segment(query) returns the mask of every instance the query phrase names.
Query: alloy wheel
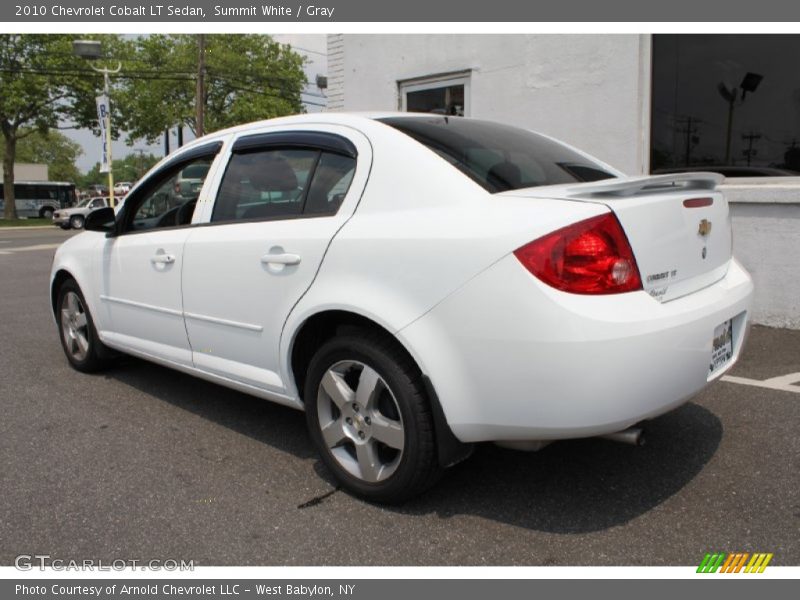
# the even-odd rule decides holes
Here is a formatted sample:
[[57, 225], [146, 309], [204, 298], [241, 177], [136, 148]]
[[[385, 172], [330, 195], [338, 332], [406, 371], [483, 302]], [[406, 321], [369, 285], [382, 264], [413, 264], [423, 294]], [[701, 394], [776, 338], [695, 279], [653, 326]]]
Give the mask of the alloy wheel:
[[386, 382], [373, 368], [359, 361], [347, 360], [338, 362], [330, 367], [323, 376], [317, 392], [317, 415], [323, 440], [329, 451], [340, 466], [353, 476], [363, 481], [373, 483], [386, 480], [395, 472], [402, 459], [405, 442], [405, 433], [402, 418], [396, 398]]
[[89, 335], [87, 315], [79, 296], [73, 291], [69, 291], [64, 297], [61, 312], [61, 328], [66, 350], [72, 358], [78, 361], [82, 361], [86, 359], [89, 349]]

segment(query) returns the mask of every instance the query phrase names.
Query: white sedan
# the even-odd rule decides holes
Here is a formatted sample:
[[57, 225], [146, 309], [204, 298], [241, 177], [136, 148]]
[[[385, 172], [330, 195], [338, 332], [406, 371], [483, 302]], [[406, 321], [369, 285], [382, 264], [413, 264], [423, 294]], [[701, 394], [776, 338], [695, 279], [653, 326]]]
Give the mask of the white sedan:
[[[259, 122], [205, 136], [164, 159], [130, 192], [115, 214], [109, 207], [89, 214], [84, 233], [65, 242], [56, 253], [51, 276], [51, 301], [67, 360], [79, 371], [93, 371], [112, 364], [114, 351], [135, 355], [306, 412], [310, 434], [324, 462], [349, 491], [375, 501], [400, 501], [430, 486], [444, 468], [466, 457], [475, 443], [488, 441], [531, 450], [555, 440], [599, 436], [633, 442], [641, 440], [637, 424], [681, 405], [729, 369], [742, 351], [753, 290], [750, 276], [732, 256], [730, 217], [717, 174], [695, 173], [630, 178], [582, 152], [530, 131], [479, 120], [420, 114], [314, 114]], [[174, 194], [175, 182], [191, 166], [205, 175], [193, 199]]]

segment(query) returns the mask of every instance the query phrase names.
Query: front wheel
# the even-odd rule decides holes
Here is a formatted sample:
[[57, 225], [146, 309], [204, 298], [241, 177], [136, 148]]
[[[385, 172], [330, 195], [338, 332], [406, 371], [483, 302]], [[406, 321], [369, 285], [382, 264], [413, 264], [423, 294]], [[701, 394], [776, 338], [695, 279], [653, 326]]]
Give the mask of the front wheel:
[[111, 352], [99, 339], [94, 323], [84, 298], [76, 282], [71, 279], [64, 282], [59, 290], [56, 317], [59, 327], [61, 343], [66, 356], [72, 367], [79, 371], [86, 372], [92, 372], [100, 370], [108, 364]]
[[76, 215], [71, 217], [69, 222], [71, 227], [76, 230], [84, 228], [84, 217], [80, 215]]
[[434, 483], [440, 474], [435, 445], [433, 420], [419, 371], [414, 363], [393, 340], [366, 330], [344, 336], [338, 336], [323, 344], [312, 359], [307, 375], [304, 396], [308, 427], [312, 438], [325, 464], [348, 491], [369, 500], [391, 503], [400, 502], [423, 491]]
[[49, 207], [44, 207], [40, 212], [39, 216], [44, 219], [48, 219], [48, 220], [52, 219], [54, 212], [53, 208]]

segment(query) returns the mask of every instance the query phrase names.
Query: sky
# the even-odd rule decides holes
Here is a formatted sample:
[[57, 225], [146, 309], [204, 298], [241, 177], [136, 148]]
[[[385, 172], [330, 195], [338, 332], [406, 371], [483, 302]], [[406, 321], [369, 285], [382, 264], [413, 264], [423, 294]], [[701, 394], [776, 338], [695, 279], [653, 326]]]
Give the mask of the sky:
[[[325, 99], [318, 96], [322, 92], [315, 86], [316, 75], [327, 75], [327, 49], [326, 34], [273, 34], [272, 38], [279, 42], [292, 45], [293, 49], [307, 58], [305, 70], [308, 82], [306, 89], [309, 93], [303, 95], [307, 112], [316, 112], [324, 109], [316, 104], [325, 103]], [[80, 144], [83, 149], [83, 153], [76, 162], [79, 170], [85, 172], [91, 169], [100, 159], [101, 145], [100, 138], [87, 129], [71, 130], [62, 131], [66, 136]], [[112, 143], [112, 155], [114, 159], [119, 159], [139, 150], [159, 156], [163, 156], [164, 152], [163, 138], [161, 143], [150, 145], [143, 141], [138, 141], [132, 146], [126, 145], [123, 134], [120, 139]], [[177, 148], [177, 134], [173, 128], [171, 135], [170, 144], [171, 151]], [[184, 127], [184, 143], [193, 139], [191, 131]]]

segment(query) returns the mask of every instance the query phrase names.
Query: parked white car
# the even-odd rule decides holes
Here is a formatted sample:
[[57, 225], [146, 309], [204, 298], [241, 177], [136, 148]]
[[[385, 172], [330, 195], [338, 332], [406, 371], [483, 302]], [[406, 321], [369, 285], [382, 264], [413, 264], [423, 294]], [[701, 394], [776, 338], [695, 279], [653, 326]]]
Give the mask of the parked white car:
[[91, 212], [99, 208], [109, 207], [109, 201], [107, 197], [90, 197], [80, 202], [75, 206], [71, 208], [58, 209], [53, 214], [52, 218], [53, 224], [59, 226], [63, 229], [83, 229], [86, 216]]
[[[135, 355], [306, 412], [310, 434], [324, 462], [348, 490], [371, 500], [400, 501], [429, 487], [444, 468], [466, 457], [474, 443], [490, 441], [533, 450], [551, 441], [603, 435], [634, 442], [641, 439], [636, 425], [681, 405], [732, 366], [742, 350], [753, 289], [749, 275], [732, 256], [730, 219], [717, 174], [697, 173], [630, 178], [582, 152], [536, 133], [479, 120], [415, 114], [356, 115], [313, 114], [254, 123], [206, 136], [173, 153], [151, 171], [117, 211], [102, 209], [88, 216], [86, 232], [63, 243], [54, 257], [50, 297], [67, 359], [79, 371], [93, 371], [111, 364], [113, 350]], [[193, 197], [175, 205], [175, 182], [194, 164], [210, 165]]]

